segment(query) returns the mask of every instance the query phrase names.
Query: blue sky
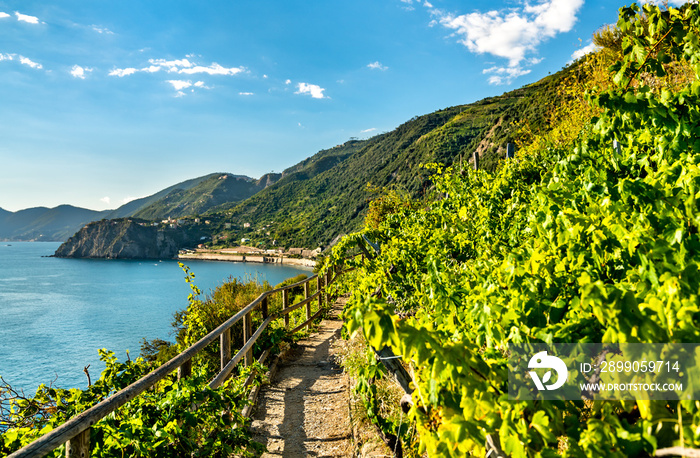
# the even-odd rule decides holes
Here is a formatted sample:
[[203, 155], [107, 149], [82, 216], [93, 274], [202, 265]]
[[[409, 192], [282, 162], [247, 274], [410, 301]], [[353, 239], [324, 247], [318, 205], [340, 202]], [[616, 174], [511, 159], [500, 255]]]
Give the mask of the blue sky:
[[392, 129], [414, 116], [509, 91], [557, 71], [589, 45], [592, 32], [615, 19], [624, 0], [450, 0], [256, 1], [68, 0], [50, 3], [31, 0], [0, 1], [0, 207], [12, 211], [30, 207], [69, 204], [94, 209], [115, 208], [133, 198], [145, 196], [183, 180], [215, 172], [228, 172], [256, 177], [271, 171], [279, 172], [322, 149], [338, 145], [351, 137], [366, 138]]

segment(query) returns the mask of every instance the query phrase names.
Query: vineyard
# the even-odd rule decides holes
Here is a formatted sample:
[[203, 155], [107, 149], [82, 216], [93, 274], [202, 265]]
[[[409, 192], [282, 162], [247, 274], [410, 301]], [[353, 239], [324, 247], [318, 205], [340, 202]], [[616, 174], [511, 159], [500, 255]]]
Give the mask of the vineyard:
[[[346, 361], [369, 417], [399, 456], [584, 457], [700, 456], [700, 400], [666, 401], [517, 401], [508, 398], [508, 345], [544, 343], [691, 343], [700, 341], [700, 4], [687, 4], [678, 9], [635, 5], [621, 9], [617, 25], [595, 35], [602, 49], [576, 63], [561, 86], [563, 102], [551, 108], [552, 117], [547, 129], [522, 122], [517, 156], [500, 162], [494, 171], [474, 170], [467, 165], [424, 164], [432, 178], [425, 197], [414, 199], [394, 190], [371, 203], [363, 231], [342, 238], [325, 264], [326, 272], [355, 268], [341, 280], [351, 296], [344, 311], [346, 337], [363, 342]], [[206, 384], [217, 371], [217, 349], [210, 348], [195, 359], [190, 377], [170, 375], [91, 426], [92, 456], [253, 456], [262, 452], [250, 435], [240, 409], [249, 402], [245, 378], [260, 380], [261, 366], [253, 362], [216, 389]], [[8, 411], [0, 409], [1, 419], [0, 454], [12, 453], [138, 380], [158, 365], [206, 336], [270, 286], [233, 284], [212, 300], [201, 300], [194, 285], [188, 309], [176, 316], [176, 343], [148, 342], [148, 358], [119, 362], [112, 352], [101, 352], [107, 370], [85, 390], [41, 386], [35, 397], [25, 397], [3, 385], [0, 391], [14, 395]], [[411, 395], [403, 413], [388, 415], [383, 381], [391, 379], [387, 366], [408, 376], [403, 390]], [[271, 315], [287, 309], [288, 295], [309, 303], [312, 290], [291, 280], [277, 291], [290, 290], [269, 304]], [[277, 324], [252, 349], [257, 354], [287, 338], [286, 325]], [[267, 309], [250, 318], [256, 325], [266, 320]], [[47, 456], [65, 455], [64, 445]], [[291, 318], [303, 322], [301, 308]], [[244, 342], [227, 342], [236, 349]], [[321, 297], [320, 280], [314, 293]], [[194, 275], [185, 269], [189, 284]]]
[[[340, 262], [360, 247], [366, 253], [348, 287], [353, 295], [344, 313], [349, 335], [362, 335], [375, 351], [393, 350], [413, 378], [410, 411], [398, 422], [380, 415], [375, 379], [388, 376], [372, 351], [368, 353], [355, 390], [364, 397], [369, 416], [386, 432], [400, 437], [405, 456], [484, 456], [489, 451], [511, 457], [619, 457], [660, 455], [677, 446], [675, 455], [690, 455], [700, 448], [700, 401], [513, 401], [508, 398], [507, 350], [510, 343], [625, 342], [653, 343], [700, 342], [700, 80], [700, 5], [688, 4], [679, 9], [650, 6], [621, 8], [617, 26], [601, 32], [598, 40], [608, 45], [582, 63], [580, 75], [567, 83], [568, 101], [553, 111], [558, 115], [547, 132], [530, 132], [515, 159], [505, 159], [495, 173], [427, 164], [433, 175], [432, 197], [415, 202], [392, 194], [372, 204], [364, 231], [346, 237], [335, 249], [331, 262]], [[598, 69], [610, 67], [602, 78]]]

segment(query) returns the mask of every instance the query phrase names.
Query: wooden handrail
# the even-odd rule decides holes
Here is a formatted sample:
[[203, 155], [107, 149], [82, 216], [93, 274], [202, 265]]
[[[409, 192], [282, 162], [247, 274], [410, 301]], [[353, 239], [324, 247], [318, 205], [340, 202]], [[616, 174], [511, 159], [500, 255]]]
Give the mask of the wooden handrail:
[[[65, 423], [5, 458], [43, 457], [61, 445], [78, 437], [103, 418], [151, 387], [177, 369], [188, 364], [204, 348], [216, 340], [225, 332], [264, 302], [272, 294], [307, 284], [315, 279], [321, 279], [317, 274], [296, 283], [264, 292], [241, 310], [191, 346], [156, 369], [130, 385], [85, 411], [70, 419]], [[343, 271], [338, 273], [325, 286], [312, 295], [297, 303], [265, 318], [263, 322], [244, 344], [242, 348], [228, 362], [209, 384], [212, 389], [222, 385], [233, 369], [253, 346], [267, 326], [274, 320], [295, 310], [317, 298], [320, 304], [321, 289], [327, 290]], [[320, 313], [320, 308], [313, 317], [291, 331], [291, 335], [315, 319]]]
[[209, 384], [210, 388], [215, 389], [219, 387], [228, 377], [234, 368], [251, 348], [260, 336], [263, 331], [276, 316], [273, 315], [269, 317], [263, 322], [252, 336], [228, 363]]
[[290, 334], [294, 334], [300, 330], [304, 327], [308, 325], [312, 322], [317, 318], [318, 318], [321, 313], [324, 309], [319, 309], [316, 313], [304, 322], [296, 327], [289, 331]]
[[290, 285], [288, 285], [271, 290], [270, 290], [265, 293], [271, 294], [285, 290], [286, 290], [299, 286], [301, 286], [306, 283], [318, 277], [318, 274], [314, 274], [314, 275], [298, 282]]

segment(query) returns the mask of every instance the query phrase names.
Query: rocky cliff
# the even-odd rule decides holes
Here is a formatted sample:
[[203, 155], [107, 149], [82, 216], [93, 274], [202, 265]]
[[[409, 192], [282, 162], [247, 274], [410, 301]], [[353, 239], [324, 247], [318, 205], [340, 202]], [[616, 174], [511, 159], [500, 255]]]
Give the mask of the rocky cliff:
[[59, 247], [54, 256], [59, 257], [82, 258], [154, 259], [174, 258], [178, 253], [179, 249], [196, 245], [202, 236], [207, 236], [198, 228], [173, 228], [161, 226], [152, 226], [143, 222], [137, 222], [131, 219], [105, 220], [89, 223]]

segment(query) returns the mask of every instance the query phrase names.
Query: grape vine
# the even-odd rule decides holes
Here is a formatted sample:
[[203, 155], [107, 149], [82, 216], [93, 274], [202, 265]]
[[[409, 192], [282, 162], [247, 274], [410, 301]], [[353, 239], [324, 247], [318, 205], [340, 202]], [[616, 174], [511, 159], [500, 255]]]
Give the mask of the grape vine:
[[[382, 247], [378, 257], [354, 262], [360, 270], [345, 315], [348, 332], [360, 332], [376, 350], [389, 346], [411, 368], [414, 378], [413, 406], [408, 414], [420, 433], [419, 451], [430, 456], [484, 456], [487, 436], [497, 433], [503, 450], [509, 457], [611, 457], [648, 456], [665, 447], [700, 448], [700, 401], [512, 401], [507, 398], [507, 344], [529, 342], [700, 342], [700, 207], [700, 27], [700, 5], [688, 4], [666, 10], [650, 5], [621, 8], [617, 26], [622, 38], [622, 60], [612, 67], [612, 88], [590, 98], [600, 112], [571, 144], [536, 142], [537, 149], [522, 149], [517, 160], [506, 160], [495, 174], [433, 166], [435, 197], [419, 205], [399, 206], [380, 223], [341, 241], [330, 261], [339, 263], [365, 236]], [[679, 65], [694, 70], [695, 78], [682, 84], [665, 84]]]

